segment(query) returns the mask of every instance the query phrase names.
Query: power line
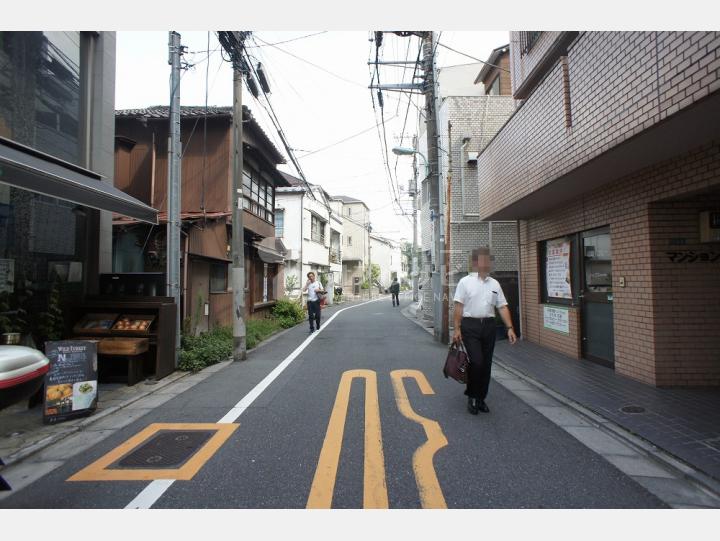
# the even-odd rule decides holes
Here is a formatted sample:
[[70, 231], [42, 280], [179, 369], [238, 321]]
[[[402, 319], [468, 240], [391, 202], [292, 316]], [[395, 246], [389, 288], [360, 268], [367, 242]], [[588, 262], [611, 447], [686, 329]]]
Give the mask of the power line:
[[365, 85], [356, 82], [346, 78], [318, 65], [292, 53], [273, 44], [266, 42], [258, 37], [256, 39], [260, 41], [266, 45], [270, 46], [282, 52], [314, 67], [338, 79], [353, 85], [365, 88]]
[[438, 45], [443, 47], [463, 56], [467, 57], [476, 61], [496, 68], [506, 72], [510, 74], [510, 70], [507, 69], [480, 59], [466, 53], [457, 50], [442, 43], [438, 40], [436, 43], [436, 49]]
[[[303, 159], [311, 155], [318, 153], [336, 146], [348, 141], [354, 138], [364, 134], [376, 128], [379, 125], [376, 123], [371, 127], [349, 136], [340, 140], [336, 142], [312, 151], [308, 151], [308, 153], [298, 159]], [[396, 115], [387, 120], [391, 120], [398, 117]]]
[[318, 32], [302, 36], [274, 43], [265, 43], [265, 45], [259, 45], [249, 46], [245, 48], [259, 48], [267, 46], [274, 46], [299, 40], [327, 33], [329, 31], [321, 31]]

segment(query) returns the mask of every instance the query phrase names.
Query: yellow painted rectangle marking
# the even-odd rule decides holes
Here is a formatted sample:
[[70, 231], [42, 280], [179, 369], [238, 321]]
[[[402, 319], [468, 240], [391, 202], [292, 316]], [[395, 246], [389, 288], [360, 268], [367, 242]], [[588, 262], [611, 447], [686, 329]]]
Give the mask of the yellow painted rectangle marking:
[[[239, 424], [225, 423], [221, 424], [209, 423], [153, 423], [93, 463], [67, 479], [67, 481], [147, 481], [160, 479], [179, 480], [191, 480], [203, 466], [217, 451], [239, 426]], [[212, 430], [217, 432], [197, 450], [185, 464], [179, 468], [165, 469], [106, 469], [111, 465], [138, 447], [160, 430]]]

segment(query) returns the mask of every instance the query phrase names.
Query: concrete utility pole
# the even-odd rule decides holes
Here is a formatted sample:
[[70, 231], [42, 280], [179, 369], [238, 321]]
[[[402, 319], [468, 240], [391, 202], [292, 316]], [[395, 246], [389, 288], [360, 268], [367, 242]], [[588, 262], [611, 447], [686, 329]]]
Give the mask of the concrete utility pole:
[[169, 31], [169, 58], [168, 62], [171, 66], [171, 83], [169, 121], [168, 162], [167, 228], [166, 251], [167, 295], [173, 297], [176, 305], [176, 346], [175, 365], [177, 366], [180, 343], [180, 264], [181, 252], [180, 248], [181, 230], [180, 210], [181, 206], [181, 146], [180, 135], [181, 129], [180, 100], [181, 56], [183, 52], [180, 33]]
[[369, 292], [369, 300], [373, 299], [372, 298], [372, 291], [374, 286], [372, 278], [373, 272], [372, 272], [371, 245], [371, 238], [370, 236], [372, 228], [369, 221], [367, 225], [368, 237], [368, 268], [369, 278], [368, 276], [369, 286], [368, 290]]
[[243, 218], [243, 187], [242, 183], [243, 173], [243, 129], [242, 86], [244, 73], [247, 69], [243, 54], [244, 41], [250, 32], [218, 32], [219, 41], [232, 60], [233, 68], [233, 112], [232, 116], [233, 132], [233, 180], [232, 241], [231, 245], [232, 257], [233, 323], [233, 360], [238, 361], [247, 359], [246, 346], [245, 303], [244, 233]]
[[430, 190], [430, 209], [432, 221], [432, 234], [434, 249], [434, 258], [431, 285], [433, 292], [433, 304], [434, 338], [439, 342], [442, 338], [442, 294], [443, 248], [441, 240], [442, 232], [442, 227], [440, 207], [440, 191], [441, 182], [438, 161], [437, 105], [435, 88], [436, 84], [436, 70], [434, 54], [434, 34], [431, 30], [424, 33], [423, 42], [423, 55], [424, 89], [426, 113], [426, 125]]

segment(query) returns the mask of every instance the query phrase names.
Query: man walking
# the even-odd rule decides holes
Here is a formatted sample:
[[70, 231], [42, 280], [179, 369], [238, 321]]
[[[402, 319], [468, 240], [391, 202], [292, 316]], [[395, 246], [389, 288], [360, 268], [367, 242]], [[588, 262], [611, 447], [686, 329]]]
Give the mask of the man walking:
[[472, 272], [458, 282], [454, 298], [454, 327], [453, 342], [462, 341], [467, 351], [470, 362], [467, 385], [465, 393], [468, 397], [468, 411], [476, 416], [479, 411], [487, 413], [489, 409], [485, 402], [490, 380], [492, 359], [496, 336], [495, 309], [497, 308], [506, 327], [509, 341], [513, 345], [517, 339], [513, 327], [511, 317], [503, 291], [499, 283], [489, 276], [491, 264], [490, 252], [488, 248], [479, 248], [472, 251]]
[[307, 291], [308, 295], [307, 303], [308, 309], [310, 329], [310, 335], [315, 331], [315, 324], [318, 330], [320, 330], [321, 308], [321, 300], [320, 295], [325, 294], [321, 283], [317, 281], [314, 273], [310, 271], [307, 275], [308, 280], [302, 290], [303, 292]]
[[399, 306], [400, 302], [399, 303], [399, 298], [400, 286], [398, 282], [397, 278], [394, 278], [392, 283], [389, 289], [391, 293], [392, 297], [393, 306]]

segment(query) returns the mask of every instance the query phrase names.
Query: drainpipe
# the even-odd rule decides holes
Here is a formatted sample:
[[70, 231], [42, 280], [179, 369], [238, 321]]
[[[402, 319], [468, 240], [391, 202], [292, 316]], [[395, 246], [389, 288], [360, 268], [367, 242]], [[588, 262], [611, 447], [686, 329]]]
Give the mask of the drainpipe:
[[183, 321], [187, 318], [188, 306], [188, 299], [187, 295], [188, 285], [188, 266], [189, 244], [189, 234], [181, 228], [181, 235], [185, 237], [184, 250], [183, 272], [182, 305], [182, 317]]
[[459, 162], [461, 190], [461, 202], [462, 216], [464, 217], [467, 215], [465, 206], [464, 193], [464, 174], [465, 154], [467, 146], [469, 143], [469, 139], [463, 141], [460, 151], [460, 158]]

